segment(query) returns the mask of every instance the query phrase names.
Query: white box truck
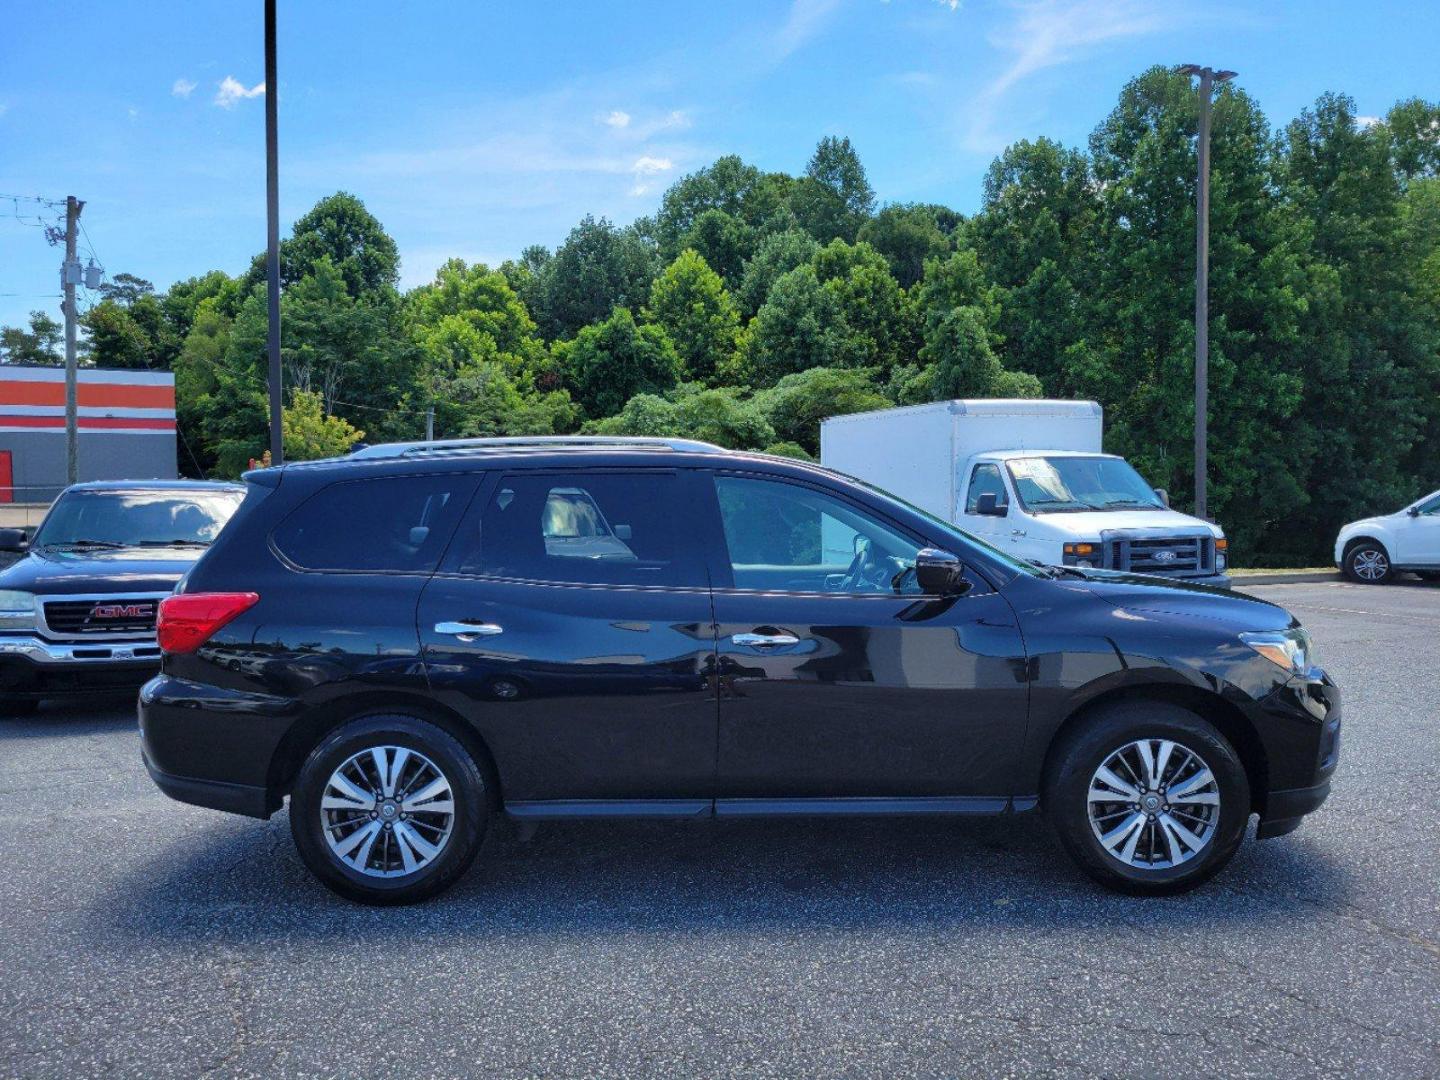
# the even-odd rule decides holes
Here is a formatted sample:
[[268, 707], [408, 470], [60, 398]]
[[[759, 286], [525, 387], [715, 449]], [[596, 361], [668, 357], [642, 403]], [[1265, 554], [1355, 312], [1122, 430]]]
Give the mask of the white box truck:
[[1102, 453], [1103, 411], [1093, 401], [968, 399], [837, 416], [822, 421], [821, 464], [880, 487], [1020, 558], [1047, 564], [1125, 571], [1227, 586], [1227, 541], [1218, 525], [1171, 510], [1164, 493], [1151, 487], [1124, 458]]

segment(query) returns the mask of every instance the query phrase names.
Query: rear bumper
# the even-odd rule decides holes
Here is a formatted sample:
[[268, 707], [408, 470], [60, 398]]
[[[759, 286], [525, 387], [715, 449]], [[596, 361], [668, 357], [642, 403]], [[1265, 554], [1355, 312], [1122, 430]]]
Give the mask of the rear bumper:
[[278, 800], [271, 800], [266, 788], [178, 776], [159, 770], [142, 750], [142, 760], [151, 778], [164, 794], [177, 801], [198, 806], [264, 819], [268, 818], [278, 807]]

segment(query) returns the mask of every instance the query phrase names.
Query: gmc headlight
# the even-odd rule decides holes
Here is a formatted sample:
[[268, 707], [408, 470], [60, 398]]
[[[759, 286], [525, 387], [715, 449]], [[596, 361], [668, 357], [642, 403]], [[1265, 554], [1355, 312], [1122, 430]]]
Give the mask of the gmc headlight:
[[12, 590], [0, 590], [0, 630], [19, 630], [36, 629], [36, 601], [34, 593]]
[[1293, 674], [1305, 674], [1316, 662], [1314, 647], [1308, 633], [1302, 628], [1297, 627], [1282, 631], [1242, 633], [1240, 637], [1243, 642], [1270, 661]]

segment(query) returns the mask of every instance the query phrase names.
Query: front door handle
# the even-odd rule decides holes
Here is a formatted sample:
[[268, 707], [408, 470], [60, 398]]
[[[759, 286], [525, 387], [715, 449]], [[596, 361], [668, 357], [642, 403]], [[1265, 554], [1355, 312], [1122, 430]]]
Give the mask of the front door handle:
[[494, 636], [503, 633], [503, 628], [497, 624], [489, 623], [461, 621], [445, 621], [435, 624], [435, 633], [456, 636], [463, 640], [472, 640], [477, 637]]
[[1027, 534], [1026, 530], [1018, 529], [1012, 529], [1011, 536], [1014, 537], [1025, 537]]
[[731, 639], [734, 644], [762, 648], [797, 645], [800, 639], [793, 635], [784, 633], [774, 634], [741, 633], [732, 635]]

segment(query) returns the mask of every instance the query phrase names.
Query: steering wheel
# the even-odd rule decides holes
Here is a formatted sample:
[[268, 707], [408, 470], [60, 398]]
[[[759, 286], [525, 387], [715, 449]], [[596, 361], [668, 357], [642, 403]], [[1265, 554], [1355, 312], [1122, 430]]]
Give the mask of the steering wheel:
[[878, 568], [872, 560], [874, 549], [873, 543], [866, 537], [857, 535], [855, 553], [838, 586], [838, 591], [867, 591], [871, 588], [887, 587], [889, 583], [877, 579], [883, 576], [875, 573]]

